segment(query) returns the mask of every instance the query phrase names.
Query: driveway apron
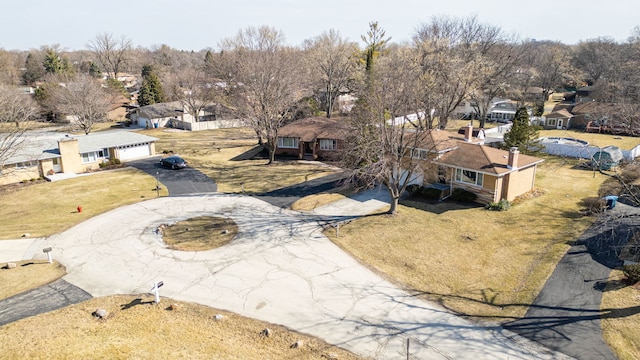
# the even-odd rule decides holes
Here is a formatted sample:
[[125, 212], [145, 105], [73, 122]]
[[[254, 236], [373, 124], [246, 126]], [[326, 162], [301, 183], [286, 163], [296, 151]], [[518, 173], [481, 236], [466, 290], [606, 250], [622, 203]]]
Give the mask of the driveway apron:
[[127, 162], [127, 165], [137, 168], [157, 178], [162, 185], [166, 186], [170, 196], [179, 196], [193, 194], [211, 193], [217, 191], [217, 185], [215, 181], [196, 169], [188, 167], [183, 169], [175, 170], [165, 168], [159, 165], [160, 157], [153, 157]]
[[[361, 265], [326, 238], [317, 222], [309, 221], [309, 216], [270, 205], [252, 197], [216, 194], [155, 199], [120, 208], [93, 218], [48, 239], [59, 260], [67, 266], [68, 272], [64, 279], [96, 296], [147, 293], [153, 282], [163, 281], [162, 296], [229, 310], [250, 317], [283, 325], [295, 330], [313, 335], [366, 357], [381, 359], [407, 358], [406, 349], [409, 340], [411, 357], [417, 359], [556, 359], [564, 357], [499, 327], [484, 327], [461, 318], [408, 294]], [[166, 247], [157, 231], [160, 225], [207, 214], [232, 218], [238, 224], [239, 234], [230, 244], [210, 251], [186, 252], [171, 250]]]

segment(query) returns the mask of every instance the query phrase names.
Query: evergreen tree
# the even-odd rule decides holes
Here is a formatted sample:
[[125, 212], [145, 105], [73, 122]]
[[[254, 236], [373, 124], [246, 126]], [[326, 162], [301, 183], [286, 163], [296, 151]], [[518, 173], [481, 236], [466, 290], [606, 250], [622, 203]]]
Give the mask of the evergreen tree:
[[73, 73], [73, 69], [70, 63], [67, 58], [61, 56], [53, 49], [48, 49], [45, 55], [43, 63], [44, 68], [47, 73], [54, 74], [69, 74]]
[[520, 107], [516, 112], [511, 129], [504, 135], [504, 147], [508, 149], [512, 147], [517, 147], [521, 153], [527, 154], [530, 153], [534, 153], [540, 150], [539, 139], [539, 128], [536, 126], [530, 123], [528, 112], [526, 107]]
[[161, 103], [165, 101], [164, 91], [163, 90], [162, 85], [153, 68], [151, 65], [144, 65], [142, 69], [142, 75], [143, 79], [141, 87], [138, 98], [138, 102], [140, 106], [143, 106], [157, 103]]
[[101, 78], [102, 76], [102, 72], [99, 67], [95, 62], [91, 62], [89, 68], [89, 73], [92, 77], [97, 78]]

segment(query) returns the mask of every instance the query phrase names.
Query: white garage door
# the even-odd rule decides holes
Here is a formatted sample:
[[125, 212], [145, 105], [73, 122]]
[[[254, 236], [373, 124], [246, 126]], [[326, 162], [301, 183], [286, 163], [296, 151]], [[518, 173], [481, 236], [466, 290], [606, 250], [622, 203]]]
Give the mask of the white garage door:
[[150, 155], [150, 148], [149, 144], [138, 144], [140, 145], [135, 145], [124, 147], [118, 148], [119, 158], [122, 161], [139, 158], [145, 157]]

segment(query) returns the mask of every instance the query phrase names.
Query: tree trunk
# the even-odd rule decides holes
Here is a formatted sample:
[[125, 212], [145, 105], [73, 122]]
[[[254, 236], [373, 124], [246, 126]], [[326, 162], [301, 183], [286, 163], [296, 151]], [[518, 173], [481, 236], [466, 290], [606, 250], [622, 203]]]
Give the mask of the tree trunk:
[[399, 197], [392, 197], [390, 203], [390, 207], [388, 211], [388, 214], [395, 215], [397, 215], [397, 210], [399, 199]]

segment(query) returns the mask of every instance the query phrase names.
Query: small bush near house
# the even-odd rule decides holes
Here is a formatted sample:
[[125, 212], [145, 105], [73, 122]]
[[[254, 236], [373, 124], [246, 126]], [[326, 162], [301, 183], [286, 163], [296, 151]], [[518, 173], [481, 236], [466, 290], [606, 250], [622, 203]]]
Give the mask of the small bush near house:
[[412, 184], [407, 186], [406, 190], [410, 195], [414, 196], [418, 196], [422, 188], [422, 186], [417, 184]]
[[121, 165], [121, 161], [119, 159], [115, 158], [113, 158], [99, 164], [99, 167], [104, 169], [114, 167], [118, 167], [116, 166]]
[[421, 185], [416, 184], [412, 184], [407, 187], [407, 191], [410, 195], [415, 197], [422, 198], [430, 200], [436, 200], [440, 199], [441, 195], [441, 190], [433, 188], [428, 188]]
[[451, 197], [452, 200], [460, 202], [473, 202], [476, 200], [477, 196], [476, 194], [466, 190], [458, 188], [457, 188], [453, 190]]
[[623, 272], [628, 281], [633, 284], [640, 282], [640, 264], [634, 264], [630, 265], [625, 265], [623, 268]]
[[511, 206], [511, 203], [505, 199], [502, 199], [498, 202], [492, 202], [486, 205], [485, 209], [492, 211], [504, 211], [508, 210]]

